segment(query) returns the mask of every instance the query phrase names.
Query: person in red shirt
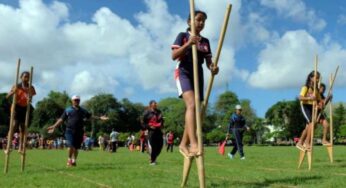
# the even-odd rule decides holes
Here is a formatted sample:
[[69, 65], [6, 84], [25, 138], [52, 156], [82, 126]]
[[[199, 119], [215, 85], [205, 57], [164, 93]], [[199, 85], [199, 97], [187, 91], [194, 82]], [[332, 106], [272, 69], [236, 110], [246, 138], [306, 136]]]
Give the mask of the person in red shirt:
[[174, 139], [174, 135], [172, 131], [170, 131], [167, 136], [167, 153], [169, 150], [169, 148], [172, 153], [173, 151]]
[[146, 147], [146, 143], [145, 145], [147, 139], [146, 138], [146, 134], [144, 133], [148, 130], [144, 129], [142, 129], [140, 132], [140, 148], [142, 153], [144, 153]]
[[[11, 97], [15, 94], [16, 94], [17, 100], [15, 106], [14, 128], [14, 130], [17, 130], [19, 126], [19, 129], [20, 135], [18, 152], [22, 153], [24, 149], [24, 143], [23, 145], [24, 137], [24, 136], [27, 130], [25, 130], [25, 123], [27, 107], [30, 104], [31, 108], [29, 116], [31, 120], [33, 108], [31, 105], [31, 101], [30, 100], [32, 96], [36, 95], [36, 92], [34, 87], [29, 88], [29, 85], [30, 73], [26, 71], [23, 71], [20, 77], [22, 82], [17, 85], [18, 86], [13, 86], [9, 93], [8, 93], [6, 97], [7, 99]], [[4, 151], [7, 152], [9, 151]]]

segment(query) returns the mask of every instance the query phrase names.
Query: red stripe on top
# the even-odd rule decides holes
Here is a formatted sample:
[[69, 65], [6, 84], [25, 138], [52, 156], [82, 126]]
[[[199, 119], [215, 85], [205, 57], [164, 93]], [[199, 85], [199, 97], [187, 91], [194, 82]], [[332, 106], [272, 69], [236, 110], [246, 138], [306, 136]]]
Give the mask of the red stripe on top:
[[174, 74], [174, 78], [176, 81], [179, 77], [179, 69], [177, 69], [179, 68], [175, 69]]

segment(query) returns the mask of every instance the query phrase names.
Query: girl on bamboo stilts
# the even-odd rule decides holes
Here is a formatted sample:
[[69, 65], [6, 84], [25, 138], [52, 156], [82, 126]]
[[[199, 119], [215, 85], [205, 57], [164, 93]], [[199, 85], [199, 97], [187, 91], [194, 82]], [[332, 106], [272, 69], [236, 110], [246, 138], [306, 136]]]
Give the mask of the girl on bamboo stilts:
[[319, 72], [316, 72], [316, 79], [315, 76], [315, 71], [312, 71], [308, 76], [305, 84], [301, 89], [300, 95], [299, 98], [302, 112], [306, 120], [306, 127], [302, 133], [300, 138], [296, 146], [299, 149], [303, 151], [312, 149], [310, 148], [311, 138], [312, 123], [313, 113], [312, 115], [313, 109], [313, 103], [320, 100], [320, 94], [317, 87], [315, 92], [314, 89], [314, 81], [319, 82], [320, 74]]
[[[13, 86], [9, 93], [7, 94], [6, 98], [11, 98], [15, 93], [17, 97], [17, 100], [15, 106], [14, 128], [15, 131], [19, 128], [20, 135], [18, 152], [21, 153], [24, 151], [24, 134], [25, 136], [27, 130], [25, 130], [25, 121], [26, 117], [27, 105], [31, 105], [31, 101], [29, 101], [29, 95], [32, 96], [36, 95], [36, 92], [34, 87], [29, 88], [29, 85], [30, 73], [26, 71], [22, 72], [20, 77], [22, 82], [17, 85], [18, 86]], [[32, 110], [30, 110], [30, 114], [29, 116], [31, 120], [31, 118]], [[10, 151], [4, 151], [6, 152], [4, 153], [8, 152]]]
[[211, 72], [213, 74], [217, 74], [219, 70], [212, 62], [212, 55], [209, 40], [201, 35], [200, 33], [203, 29], [208, 15], [202, 11], [195, 11], [195, 18], [196, 36], [192, 36], [190, 30], [190, 15], [187, 21], [189, 27], [186, 32], [179, 33], [172, 47], [172, 59], [178, 61], [175, 71], [175, 78], [179, 96], [183, 98], [186, 107], [185, 118], [185, 127], [182, 139], [179, 148], [180, 153], [185, 157], [189, 158], [189, 157], [201, 155], [198, 150], [198, 146], [196, 132], [196, 122], [194, 90], [193, 71], [192, 45], [196, 44], [198, 56], [198, 63], [199, 85], [200, 91], [199, 95], [201, 100], [203, 99], [203, 87], [204, 83], [203, 74], [203, 68], [202, 66], [205, 60], [207, 67]]

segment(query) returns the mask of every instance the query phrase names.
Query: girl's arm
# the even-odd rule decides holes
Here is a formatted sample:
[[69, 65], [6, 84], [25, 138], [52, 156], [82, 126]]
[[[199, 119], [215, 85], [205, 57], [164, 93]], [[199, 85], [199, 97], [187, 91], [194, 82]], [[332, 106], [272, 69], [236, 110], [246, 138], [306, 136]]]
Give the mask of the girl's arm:
[[214, 75], [218, 74], [219, 70], [219, 67], [218, 66], [214, 66], [216, 65], [212, 62], [212, 58], [211, 57], [207, 57], [206, 60], [207, 66], [209, 70], [210, 70], [213, 75]]
[[301, 101], [315, 101], [316, 99], [316, 97], [312, 96], [301, 96], [300, 94], [299, 99]]
[[190, 36], [188, 42], [187, 42], [182, 46], [179, 48], [173, 49], [172, 54], [172, 59], [175, 60], [184, 55], [188, 48], [189, 49], [193, 44], [197, 44], [197, 43], [201, 38], [197, 36]]
[[11, 97], [16, 91], [16, 86], [13, 86], [6, 96], [7, 99]]

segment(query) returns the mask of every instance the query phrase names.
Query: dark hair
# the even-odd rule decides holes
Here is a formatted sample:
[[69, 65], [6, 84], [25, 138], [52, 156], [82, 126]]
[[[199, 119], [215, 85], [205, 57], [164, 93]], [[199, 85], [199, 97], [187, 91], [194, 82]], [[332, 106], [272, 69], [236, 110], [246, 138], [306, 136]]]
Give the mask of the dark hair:
[[153, 104], [154, 103], [158, 103], [154, 100], [150, 100], [149, 105]]
[[[315, 71], [311, 71], [308, 75], [306, 81], [305, 86], [310, 87], [310, 78], [313, 78], [315, 74]], [[317, 71], [316, 73], [318, 77], [320, 77], [320, 73]]]
[[320, 88], [323, 87], [323, 89], [321, 93], [324, 93], [326, 90], [326, 85], [324, 83], [320, 83]]
[[27, 71], [23, 71], [25, 72], [22, 72], [20, 78], [22, 78], [25, 74], [29, 75], [31, 74]]
[[[207, 14], [203, 11], [199, 10], [195, 10], [195, 16], [198, 14], [202, 14], [205, 18], [206, 20], [207, 18]], [[190, 22], [191, 18], [191, 14], [189, 14], [187, 21], [188, 22]], [[188, 26], [187, 31], [190, 31], [190, 27], [189, 28]]]

